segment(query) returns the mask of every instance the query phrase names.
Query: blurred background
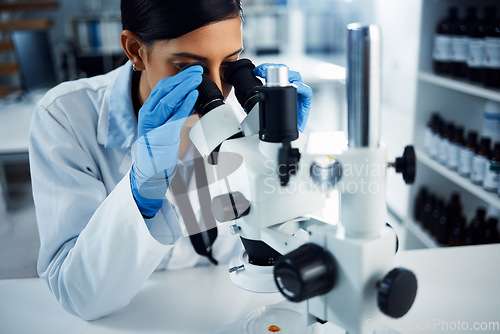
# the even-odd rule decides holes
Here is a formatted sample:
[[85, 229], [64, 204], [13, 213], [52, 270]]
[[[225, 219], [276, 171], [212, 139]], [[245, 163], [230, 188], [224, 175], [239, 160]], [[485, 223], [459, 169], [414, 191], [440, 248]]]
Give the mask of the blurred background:
[[[301, 73], [304, 82], [312, 87], [314, 96], [307, 132], [345, 131], [345, 95], [346, 25], [353, 22], [378, 24], [382, 33], [382, 139], [387, 147], [389, 160], [401, 155], [405, 146], [411, 144], [423, 150], [423, 135], [430, 113], [438, 107], [451, 120], [459, 121], [480, 131], [481, 123], [468, 120], [482, 117], [482, 106], [487, 101], [500, 101], [499, 91], [495, 88], [477, 86], [460, 79], [436, 75], [431, 71], [433, 38], [438, 21], [445, 17], [449, 6], [458, 6], [460, 17], [465, 16], [465, 6], [476, 6], [482, 9], [495, 1], [438, 0], [243, 0], [244, 17], [243, 32], [245, 52], [242, 56], [252, 59], [254, 63], [271, 62], [284, 63]], [[2, 0], [0, 6], [0, 278], [36, 276], [36, 262], [39, 240], [31, 193], [27, 149], [27, 137], [34, 104], [48, 89], [59, 82], [106, 73], [114, 68], [123, 55], [119, 39], [121, 28], [119, 0], [55, 1], [14, 1]], [[499, 197], [450, 172], [422, 151], [424, 157], [416, 185], [408, 188], [393, 171], [388, 172], [388, 220], [398, 231], [406, 249], [446, 246], [447, 242], [441, 242], [415, 218], [415, 206], [419, 191], [432, 184], [440, 185], [430, 191], [445, 203], [452, 194], [458, 192], [468, 211], [463, 213], [469, 222], [478, 206], [485, 206], [489, 216], [497, 217], [500, 206]], [[466, 102], [469, 109], [463, 111], [451, 101]], [[454, 115], [449, 110], [458, 111]]]

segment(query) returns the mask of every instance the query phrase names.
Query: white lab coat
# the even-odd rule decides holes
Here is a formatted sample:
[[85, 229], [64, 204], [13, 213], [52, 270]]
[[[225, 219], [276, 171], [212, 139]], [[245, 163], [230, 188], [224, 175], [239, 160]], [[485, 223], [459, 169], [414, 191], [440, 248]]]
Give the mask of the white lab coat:
[[[105, 75], [61, 84], [48, 92], [37, 105], [31, 124], [30, 137], [30, 163], [34, 198], [41, 243], [38, 262], [38, 273], [47, 283], [54, 296], [67, 311], [89, 320], [98, 318], [113, 312], [127, 305], [155, 269], [175, 269], [209, 262], [194, 252], [181, 219], [166, 198], [160, 211], [153, 219], [145, 221], [138, 209], [132, 196], [129, 173], [133, 160], [137, 128], [137, 121], [133, 109], [131, 97], [131, 63], [127, 64]], [[223, 263], [241, 248], [237, 238], [229, 233], [226, 226], [222, 226], [213, 247], [214, 257]], [[196, 213], [196, 200], [193, 204]]]

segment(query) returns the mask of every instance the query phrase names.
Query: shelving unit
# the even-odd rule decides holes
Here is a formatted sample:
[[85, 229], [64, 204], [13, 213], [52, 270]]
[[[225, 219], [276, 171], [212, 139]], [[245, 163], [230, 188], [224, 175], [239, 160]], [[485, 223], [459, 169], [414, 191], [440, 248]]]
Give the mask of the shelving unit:
[[27, 1], [23, 2], [0, 3], [0, 11], [20, 11], [35, 10], [39, 10], [54, 9], [58, 7], [58, 2], [52, 1]]
[[57, 1], [24, 1], [18, 2], [0, 3], [0, 12], [3, 14], [0, 23], [0, 51], [2, 58], [0, 64], [0, 77], [2, 77], [2, 86], [0, 86], [0, 97], [4, 96], [20, 88], [19, 85], [20, 80], [19, 77], [21, 70], [15, 61], [13, 44], [9, 38], [12, 31], [22, 30], [48, 29], [52, 26], [53, 22], [50, 18], [38, 17], [24, 18], [24, 15], [18, 16], [27, 12], [32, 12], [50, 10], [56, 9], [59, 5]]
[[120, 40], [120, 35], [122, 31], [121, 19], [118, 13], [90, 13], [88, 14], [78, 15], [70, 18], [69, 23], [74, 43], [75, 42], [76, 50], [75, 59], [77, 68], [85, 73], [88, 77], [105, 73], [115, 68], [118, 62], [124, 55]]
[[500, 199], [498, 195], [494, 193], [488, 192], [478, 185], [473, 183], [468, 179], [461, 176], [456, 172], [450, 170], [446, 167], [431, 158], [424, 152], [420, 150], [417, 150], [417, 155], [420, 163], [424, 164], [437, 173], [462, 188], [463, 190], [468, 192], [475, 196], [482, 201], [483, 201], [490, 206], [500, 211]]
[[418, 79], [421, 81], [448, 89], [478, 97], [494, 101], [500, 102], [500, 90], [496, 90], [483, 87], [476, 84], [472, 84], [466, 81], [460, 80], [455, 79], [426, 72], [420, 72], [418, 75]]
[[[445, 17], [449, 6], [455, 6], [459, 8], [459, 16], [464, 17], [466, 6], [476, 6], [481, 16], [485, 6], [490, 5], [499, 6], [497, 2], [490, 0], [422, 0], [422, 14], [420, 26], [419, 53], [416, 102], [414, 113], [414, 141], [417, 157], [417, 179], [410, 192], [408, 208], [413, 208], [416, 197], [421, 187], [425, 186], [430, 191], [440, 198], [448, 200], [452, 192], [459, 192], [467, 221], [471, 220], [477, 207], [482, 206], [488, 210], [488, 215], [498, 216], [500, 209], [500, 197], [495, 193], [486, 192], [482, 187], [474, 184], [454, 171], [450, 170], [426, 154], [423, 147], [424, 130], [432, 112], [438, 112], [445, 119], [465, 127], [466, 131], [473, 130], [480, 132], [482, 124], [482, 108], [487, 100], [500, 102], [500, 90], [489, 88], [463, 80], [434, 74], [432, 70], [432, 54], [434, 30], [438, 21]], [[406, 239], [408, 248], [428, 248], [439, 247], [435, 240], [414, 221], [410, 214], [404, 221], [406, 228]]]

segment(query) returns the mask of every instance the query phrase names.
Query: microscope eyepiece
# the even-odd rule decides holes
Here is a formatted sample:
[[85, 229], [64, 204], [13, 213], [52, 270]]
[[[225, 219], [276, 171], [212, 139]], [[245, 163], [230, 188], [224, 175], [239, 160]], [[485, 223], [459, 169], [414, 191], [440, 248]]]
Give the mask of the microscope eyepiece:
[[202, 83], [198, 87], [199, 96], [197, 100], [194, 108], [197, 113], [201, 116], [206, 114], [213, 109], [219, 106], [224, 104], [224, 98], [217, 85], [212, 81], [208, 78], [209, 71], [208, 67], [202, 62], [193, 62], [183, 67], [181, 71], [193, 66], [198, 65], [202, 66], [204, 70]]
[[224, 72], [224, 77], [227, 83], [235, 87], [235, 94], [239, 102], [246, 112], [249, 113], [258, 101], [258, 88], [263, 85], [253, 72], [255, 65], [248, 59], [241, 59], [230, 64]]

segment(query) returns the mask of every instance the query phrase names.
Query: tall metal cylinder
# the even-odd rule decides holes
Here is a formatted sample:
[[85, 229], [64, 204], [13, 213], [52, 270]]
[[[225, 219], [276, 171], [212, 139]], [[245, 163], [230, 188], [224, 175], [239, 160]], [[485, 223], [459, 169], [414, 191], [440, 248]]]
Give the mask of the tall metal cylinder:
[[377, 26], [373, 25], [364, 25], [357, 23], [347, 25], [347, 62], [346, 75], [348, 122], [348, 141], [349, 147], [354, 148], [365, 147], [374, 148], [379, 146], [380, 136], [380, 69], [381, 65], [380, 61], [381, 55], [380, 32]]

